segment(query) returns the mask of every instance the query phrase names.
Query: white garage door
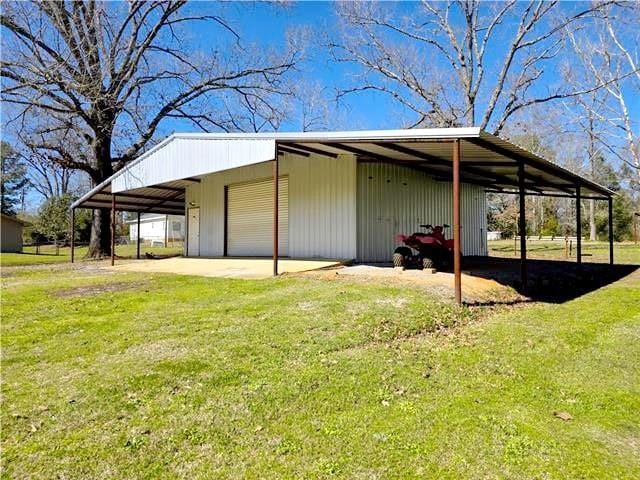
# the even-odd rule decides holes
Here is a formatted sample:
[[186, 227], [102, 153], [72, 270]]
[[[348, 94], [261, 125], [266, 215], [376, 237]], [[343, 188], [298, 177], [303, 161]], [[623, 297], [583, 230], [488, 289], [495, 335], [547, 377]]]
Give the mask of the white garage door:
[[[274, 194], [273, 179], [248, 183], [234, 184], [228, 186], [227, 223], [227, 250], [229, 256], [271, 256], [273, 252], [273, 198]], [[280, 177], [279, 183], [279, 256], [288, 256], [288, 177]]]

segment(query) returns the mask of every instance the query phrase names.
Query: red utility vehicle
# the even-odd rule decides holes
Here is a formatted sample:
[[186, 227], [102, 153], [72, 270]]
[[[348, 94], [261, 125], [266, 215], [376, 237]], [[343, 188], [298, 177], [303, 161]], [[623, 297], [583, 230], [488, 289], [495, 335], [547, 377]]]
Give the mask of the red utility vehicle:
[[447, 239], [443, 231], [450, 226], [444, 223], [442, 226], [420, 225], [420, 227], [424, 228], [426, 232], [417, 232], [410, 235], [399, 234], [395, 236], [396, 242], [402, 242], [406, 246], [400, 246], [395, 249], [393, 257], [394, 266], [399, 267], [403, 267], [416, 266], [423, 269], [434, 268], [441, 270], [449, 268], [453, 263], [453, 239]]

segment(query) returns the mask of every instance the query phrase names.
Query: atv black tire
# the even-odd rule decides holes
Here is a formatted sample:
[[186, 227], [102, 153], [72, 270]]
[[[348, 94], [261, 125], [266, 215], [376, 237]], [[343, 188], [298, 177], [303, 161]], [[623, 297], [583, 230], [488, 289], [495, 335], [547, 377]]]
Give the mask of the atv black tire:
[[423, 269], [431, 269], [435, 268], [435, 264], [434, 260], [430, 257], [423, 257], [422, 261], [422, 265]]
[[411, 250], [407, 247], [401, 246], [394, 249], [393, 260], [394, 267], [398, 267], [407, 268], [407, 259], [412, 255]]
[[400, 253], [394, 253], [393, 256], [393, 261], [394, 267], [400, 267], [405, 268], [406, 264], [405, 257]]

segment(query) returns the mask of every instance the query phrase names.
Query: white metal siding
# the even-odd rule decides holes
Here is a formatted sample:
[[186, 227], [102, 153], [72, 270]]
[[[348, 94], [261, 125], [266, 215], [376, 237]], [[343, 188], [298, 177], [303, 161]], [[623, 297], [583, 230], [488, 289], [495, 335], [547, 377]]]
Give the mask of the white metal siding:
[[[280, 159], [280, 174], [289, 178], [289, 257], [294, 258], [313, 258], [354, 259], [356, 255], [356, 162], [352, 155], [345, 155], [335, 159], [322, 156], [305, 157], [286, 154]], [[222, 256], [224, 248], [224, 186], [239, 183], [269, 178], [273, 172], [272, 161], [248, 166], [204, 176], [199, 184], [195, 184], [187, 188], [186, 199], [188, 206], [201, 206], [200, 252], [201, 256]]]
[[[395, 245], [394, 236], [399, 233], [409, 234], [420, 230], [419, 224], [452, 224], [452, 182], [439, 182], [419, 171], [396, 165], [379, 163], [359, 163], [357, 168], [358, 214], [358, 261], [383, 262], [390, 261]], [[484, 188], [462, 183], [461, 188], [461, 212], [462, 250], [464, 255], [486, 255], [486, 205]], [[446, 234], [451, 235], [450, 228]]]
[[[274, 183], [272, 179], [229, 185], [228, 190], [228, 235], [227, 240], [228, 256], [270, 256], [273, 252], [273, 207]], [[278, 250], [280, 256], [288, 256], [288, 247], [289, 243], [288, 234], [289, 227], [288, 208], [289, 202], [288, 177], [280, 177], [278, 185], [279, 189], [278, 196]]]
[[142, 157], [113, 179], [112, 186], [112, 192], [118, 192], [211, 173], [262, 162], [273, 159], [275, 154], [275, 139], [213, 139], [191, 138], [172, 138], [162, 148], [155, 150]]
[[354, 156], [346, 155], [335, 158], [320, 156], [301, 157], [287, 154], [283, 162], [285, 171], [289, 172], [290, 184], [290, 256], [298, 258], [322, 258], [351, 260], [356, 258], [356, 162]]

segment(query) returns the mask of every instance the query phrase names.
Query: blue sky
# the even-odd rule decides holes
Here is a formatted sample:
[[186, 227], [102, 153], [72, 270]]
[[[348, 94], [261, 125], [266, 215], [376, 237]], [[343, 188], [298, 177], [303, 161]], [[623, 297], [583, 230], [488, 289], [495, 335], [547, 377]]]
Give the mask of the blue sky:
[[[240, 34], [242, 45], [254, 44], [269, 48], [279, 49], [285, 45], [288, 33], [293, 29], [307, 27], [313, 32], [311, 45], [307, 49], [308, 60], [301, 65], [302, 75], [324, 87], [326, 98], [333, 99], [337, 89], [349, 84], [353, 75], [360, 71], [358, 66], [333, 62], [326, 49], [320, 47], [322, 36], [326, 34], [337, 35], [337, 17], [335, 4], [328, 2], [300, 2], [274, 5], [262, 2], [231, 2], [223, 4], [202, 1], [189, 4], [187, 9], [196, 14], [210, 14], [221, 13]], [[328, 127], [332, 129], [367, 129], [400, 128], [416, 117], [387, 96], [371, 93], [352, 94], [344, 99], [339, 108], [331, 104], [332, 113]], [[186, 27], [184, 40], [194, 52], [205, 52], [233, 41], [233, 36], [211, 22], [195, 22]], [[487, 87], [492, 88], [491, 79], [499, 65], [500, 54], [508, 44], [502, 40], [509, 38], [518, 19], [511, 16], [503, 26], [503, 37], [497, 37], [487, 57]], [[560, 81], [558, 59], [547, 62], [541, 81], [532, 90], [532, 94], [543, 94], [558, 85]], [[159, 139], [175, 131], [199, 131], [195, 126], [181, 121], [166, 120], [155, 136]], [[397, 2], [384, 5], [399, 14], [410, 15], [422, 7], [416, 2]], [[640, 120], [640, 96], [634, 98], [630, 96], [631, 102], [629, 106], [636, 121]], [[587, 2], [562, 2], [559, 7], [567, 11], [585, 8]], [[283, 123], [281, 130], [299, 130], [300, 126], [298, 120]], [[436, 61], [435, 68], [443, 67], [441, 59]], [[486, 98], [488, 90], [479, 92]], [[425, 64], [431, 61], [425, 55]]]
[[[271, 47], [284, 46], [287, 30], [302, 27], [315, 29], [314, 39], [318, 41], [324, 33], [337, 33], [336, 25], [338, 21], [334, 3], [329, 2], [304, 1], [278, 6], [262, 3], [240, 3], [226, 5], [224, 12], [240, 34], [244, 43], [254, 43]], [[361, 93], [351, 95], [343, 100], [341, 114], [336, 116], [336, 125], [330, 125], [331, 128], [367, 129], [401, 127], [413, 115], [383, 94]], [[310, 59], [302, 65], [306, 77], [314, 80], [325, 86], [327, 95], [332, 98], [336, 89], [349, 83], [349, 79], [358, 71], [358, 67], [333, 61], [326, 50], [312, 45], [309, 50]], [[491, 80], [501, 65], [501, 55], [508, 44], [501, 41], [508, 40], [518, 18], [510, 17], [503, 26], [501, 36], [497, 36], [486, 58], [488, 67], [485, 80], [487, 88], [494, 86]], [[558, 71], [562, 56], [547, 62], [542, 77], [531, 90], [532, 94], [545, 95], [561, 82]], [[400, 15], [409, 15], [422, 7], [416, 2], [390, 2], [385, 5]], [[201, 23], [194, 26], [193, 30], [206, 44], [212, 39], [211, 30], [208, 25]], [[559, 7], [567, 12], [578, 11], [588, 6], [588, 2], [562, 2]], [[209, 10], [212, 4], [200, 1], [190, 7], [201, 12]], [[630, 97], [632, 111], [640, 112], [640, 98]], [[285, 124], [282, 129], [294, 130], [300, 127], [295, 123]], [[486, 90], [479, 92], [486, 97], [490, 93]]]
[[[276, 6], [260, 2], [249, 2], [226, 5], [224, 12], [235, 30], [240, 34], [242, 44], [252, 43], [272, 48], [285, 47], [287, 32], [297, 28], [309, 28], [314, 30], [316, 34], [321, 34], [334, 27], [337, 21], [334, 4], [330, 2], [305, 1]], [[349, 129], [386, 128], [398, 126], [389, 115], [390, 110], [397, 109], [397, 104], [384, 97], [367, 93], [350, 96], [342, 105], [343, 115], [348, 117]], [[316, 45], [310, 45], [306, 52], [309, 58], [301, 67], [305, 78], [317, 82], [325, 87], [327, 96], [333, 98], [337, 88], [344, 83], [345, 78], [355, 73], [357, 68], [332, 61], [328, 52]], [[210, 23], [194, 23], [191, 29], [202, 41], [205, 51], [209, 41], [219, 39], [212, 31]], [[190, 7], [200, 12], [209, 11], [211, 5], [206, 2], [197, 2]], [[299, 130], [298, 122], [289, 122], [282, 126], [282, 130]], [[319, 35], [314, 35], [313, 41], [320, 41]], [[336, 128], [347, 128], [343, 125], [335, 125]], [[229, 35], [226, 40], [231, 40]]]

